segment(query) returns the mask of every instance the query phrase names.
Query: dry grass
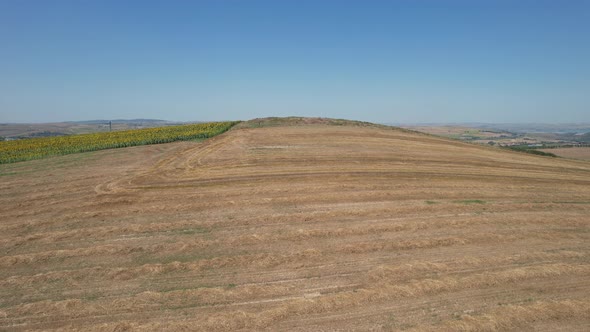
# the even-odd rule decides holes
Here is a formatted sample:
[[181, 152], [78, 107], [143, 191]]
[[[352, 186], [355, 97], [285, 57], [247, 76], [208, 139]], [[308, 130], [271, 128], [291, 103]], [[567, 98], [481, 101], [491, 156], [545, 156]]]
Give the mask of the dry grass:
[[549, 331], [563, 325], [569, 330], [587, 330], [589, 325], [590, 265], [590, 163], [526, 155], [367, 124], [336, 120], [291, 118], [284, 127], [280, 119], [258, 120], [203, 143], [184, 142], [68, 156], [1, 166], [0, 199], [0, 330], [124, 331], [133, 330], [229, 331], [234, 330], [442, 330], [487, 331], [532, 329]]
[[590, 147], [573, 147], [569, 148], [563, 148], [545, 149], [541, 149], [541, 151], [555, 154], [555, 155], [566, 158], [577, 159], [589, 161], [590, 159]]
[[484, 331], [498, 331], [515, 330], [525, 328], [531, 328], [533, 324], [540, 324], [550, 321], [562, 321], [562, 327], [568, 328], [564, 326], [564, 321], [580, 320], [585, 321], [584, 326], [577, 326], [577, 328], [587, 327], [590, 322], [590, 301], [563, 300], [561, 301], [540, 301], [527, 305], [509, 305], [498, 308], [489, 313], [478, 315], [463, 314], [456, 317], [459, 319], [447, 321], [442, 324], [431, 327], [411, 329], [410, 331]]

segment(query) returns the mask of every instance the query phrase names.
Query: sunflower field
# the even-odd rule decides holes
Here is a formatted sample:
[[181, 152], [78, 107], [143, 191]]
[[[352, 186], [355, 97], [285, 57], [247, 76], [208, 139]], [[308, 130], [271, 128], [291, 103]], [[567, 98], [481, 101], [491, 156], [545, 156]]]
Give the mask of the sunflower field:
[[223, 133], [240, 121], [216, 122], [162, 127], [87, 134], [65, 136], [34, 138], [0, 142], [0, 164], [43, 158], [43, 157], [107, 149], [141, 145], [165, 143], [182, 140], [205, 139]]

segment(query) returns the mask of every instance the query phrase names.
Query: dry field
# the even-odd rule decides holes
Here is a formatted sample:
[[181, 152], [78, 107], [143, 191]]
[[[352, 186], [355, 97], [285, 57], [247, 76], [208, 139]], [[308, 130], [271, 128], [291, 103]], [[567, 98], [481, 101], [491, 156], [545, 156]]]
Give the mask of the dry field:
[[561, 148], [545, 149], [541, 149], [541, 151], [552, 153], [558, 156], [566, 158], [585, 160], [590, 161], [590, 147], [572, 147], [570, 148]]
[[416, 131], [427, 133], [433, 135], [447, 137], [459, 137], [464, 134], [473, 135], [483, 138], [496, 138], [500, 137], [503, 133], [489, 131], [485, 129], [460, 126], [446, 125], [434, 126], [436, 125], [428, 126], [411, 126], [401, 126], [404, 128]]
[[310, 125], [235, 129], [204, 142], [181, 142], [86, 153], [0, 166], [0, 330], [118, 331], [137, 330], [231, 331], [235, 330], [304, 331], [363, 330], [460, 331], [590, 331], [590, 162], [536, 156], [464, 143], [406, 131], [365, 126]]

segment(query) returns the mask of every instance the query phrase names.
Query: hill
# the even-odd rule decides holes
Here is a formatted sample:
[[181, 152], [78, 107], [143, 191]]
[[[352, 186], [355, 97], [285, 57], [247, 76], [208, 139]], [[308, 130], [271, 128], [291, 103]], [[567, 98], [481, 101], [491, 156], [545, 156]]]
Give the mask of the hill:
[[[499, 124], [495, 127], [492, 125], [480, 125], [474, 124], [472, 128], [465, 125], [403, 125], [404, 128], [449, 138], [457, 139], [470, 142], [491, 145], [532, 149], [572, 147], [588, 146], [590, 142], [590, 131], [589, 127], [583, 124], [577, 125], [537, 125], [531, 124], [515, 125], [511, 126]], [[516, 130], [514, 132], [508, 131], [506, 129]], [[532, 131], [527, 133], [527, 129]]]
[[287, 119], [259, 119], [237, 125], [228, 132], [203, 142], [179, 142], [77, 154], [0, 166], [0, 323], [1, 330], [85, 330], [89, 331], [160, 330], [232, 331], [237, 330], [472, 330], [587, 330], [590, 325], [590, 162], [530, 155], [462, 142], [384, 126], [327, 119], [291, 118]]
[[162, 120], [150, 119], [133, 119], [131, 120], [119, 119], [117, 120], [98, 120], [78, 121], [47, 123], [0, 123], [0, 138], [13, 139], [44, 137], [59, 136], [90, 133], [126, 130], [145, 128], [150, 128], [181, 124], [181, 123]]

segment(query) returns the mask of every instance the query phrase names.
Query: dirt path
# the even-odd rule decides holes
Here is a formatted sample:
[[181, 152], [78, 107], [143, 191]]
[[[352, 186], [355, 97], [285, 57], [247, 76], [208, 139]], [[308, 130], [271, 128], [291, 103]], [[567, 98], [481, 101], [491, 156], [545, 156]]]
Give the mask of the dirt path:
[[235, 129], [202, 143], [184, 142], [87, 153], [0, 166], [0, 330], [182, 330], [227, 331], [240, 330], [474, 330], [589, 330], [590, 322], [590, 162], [534, 156], [437, 138], [405, 131], [364, 127], [308, 125], [304, 126]]

